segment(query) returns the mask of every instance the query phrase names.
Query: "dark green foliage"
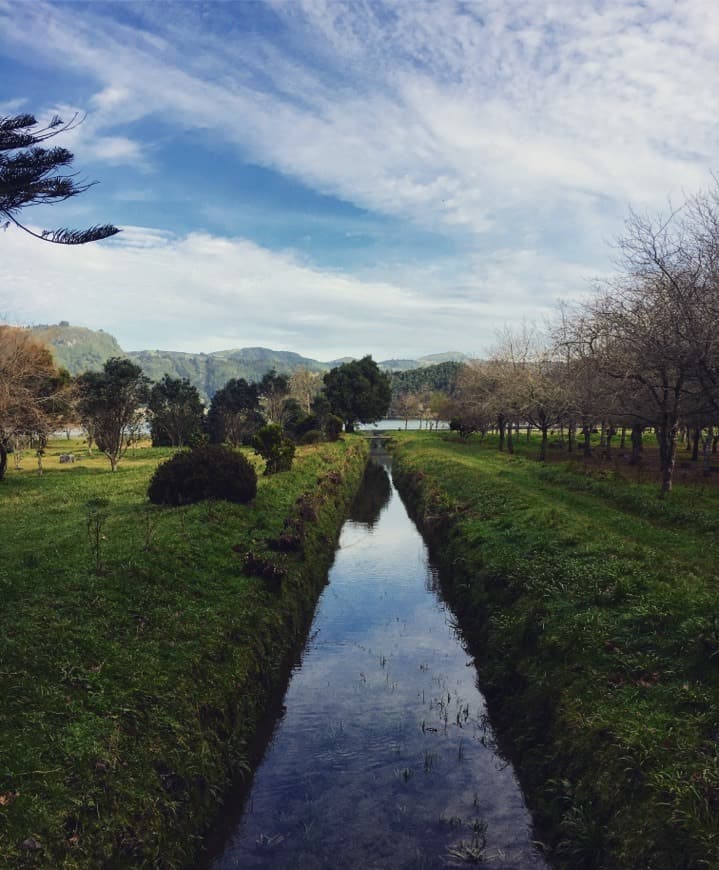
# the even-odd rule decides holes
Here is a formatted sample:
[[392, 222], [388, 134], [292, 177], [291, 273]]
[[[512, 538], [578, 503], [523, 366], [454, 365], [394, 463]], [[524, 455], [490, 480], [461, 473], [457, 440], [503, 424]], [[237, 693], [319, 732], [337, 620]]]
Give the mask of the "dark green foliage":
[[304, 445], [320, 443], [324, 440], [324, 433], [318, 429], [310, 429], [303, 434], [299, 439], [299, 443]]
[[451, 431], [457, 432], [462, 440], [468, 439], [470, 435], [479, 430], [476, 423], [469, 414], [468, 416], [462, 418], [456, 417], [450, 420], [449, 427]]
[[328, 441], [334, 442], [338, 440], [342, 432], [343, 426], [343, 422], [341, 418], [334, 414], [330, 414], [325, 418], [324, 430]]
[[318, 430], [322, 433], [323, 427], [321, 418], [314, 414], [309, 414], [302, 419], [296, 427], [295, 433], [297, 437], [301, 437], [308, 432]]
[[360, 360], [347, 363], [333, 369], [324, 376], [325, 392], [333, 413], [341, 417], [345, 422], [345, 427], [348, 432], [354, 431], [355, 422], [371, 423], [383, 417], [388, 411], [391, 399], [391, 391], [389, 378], [368, 355]]
[[311, 404], [311, 413], [318, 418], [319, 421], [323, 421], [331, 412], [331, 407], [329, 402], [324, 393], [321, 392], [313, 398]]
[[390, 375], [390, 380], [393, 398], [407, 393], [440, 392], [452, 396], [455, 390], [457, 375], [462, 366], [460, 362], [443, 362], [434, 365], [402, 371], [393, 371]]
[[140, 409], [148, 398], [148, 379], [143, 375], [142, 370], [128, 359], [112, 358], [105, 363], [102, 372], [88, 372], [78, 378], [76, 382], [78, 395], [77, 408], [83, 424], [90, 431], [98, 447], [109, 458], [113, 472], [130, 445], [139, 438], [142, 421]]
[[257, 453], [265, 459], [266, 465], [264, 474], [267, 475], [290, 470], [292, 466], [295, 450], [295, 444], [289, 439], [285, 438], [279, 425], [275, 424], [268, 424], [258, 430], [253, 439], [253, 445]]
[[316, 425], [306, 425], [305, 421], [309, 420], [312, 422], [311, 416], [306, 414], [301, 405], [295, 398], [289, 398], [284, 400], [282, 407], [281, 418], [283, 431], [292, 438], [296, 440], [306, 431], [312, 428], [317, 428]]
[[264, 374], [260, 382], [256, 385], [264, 414], [269, 422], [282, 425], [284, 407], [289, 391], [289, 379], [287, 375], [279, 374], [273, 369]]
[[[298, 443], [317, 443], [317, 440], [324, 440], [323, 423], [322, 419], [314, 413], [306, 414], [296, 400], [290, 399], [285, 402], [283, 414], [283, 431]], [[306, 440], [305, 436], [309, 433], [319, 433], [319, 439], [311, 440]]]
[[71, 165], [74, 155], [66, 149], [59, 147], [44, 148], [39, 145], [60, 133], [72, 130], [80, 122], [73, 119], [68, 125], [55, 115], [46, 127], [41, 127], [32, 115], [25, 114], [0, 118], [0, 214], [24, 231], [43, 240], [60, 244], [81, 244], [106, 238], [120, 231], [112, 225], [94, 226], [86, 230], [69, 230], [64, 228], [36, 233], [18, 221], [17, 216], [22, 209], [32, 205], [58, 203], [82, 193], [90, 187], [91, 183], [78, 183], [75, 172], [61, 173], [62, 169]]
[[220, 445], [208, 445], [185, 452], [179, 453], [159, 466], [151, 479], [148, 489], [148, 497], [154, 504], [178, 505], [189, 504], [208, 499], [215, 499], [238, 503], [247, 503], [256, 496], [257, 480], [254, 468], [244, 455]]
[[257, 385], [248, 383], [244, 378], [230, 379], [214, 396], [208, 414], [208, 432], [210, 442], [217, 444], [225, 442], [238, 447], [247, 435], [251, 435], [262, 425], [263, 419], [260, 413], [259, 395]]
[[186, 379], [175, 379], [166, 374], [161, 381], [153, 386], [149, 394], [148, 409], [150, 413], [151, 431], [153, 446], [171, 446], [176, 447], [187, 446], [201, 433], [203, 420], [203, 406], [197, 389]]

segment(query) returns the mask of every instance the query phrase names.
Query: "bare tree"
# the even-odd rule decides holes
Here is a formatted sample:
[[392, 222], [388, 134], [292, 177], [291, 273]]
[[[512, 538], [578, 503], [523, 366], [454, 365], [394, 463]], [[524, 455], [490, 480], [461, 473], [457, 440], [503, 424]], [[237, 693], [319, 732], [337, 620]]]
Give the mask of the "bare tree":
[[54, 364], [49, 350], [35, 341], [27, 330], [6, 325], [0, 325], [0, 480], [4, 476], [7, 466], [8, 443], [19, 436], [34, 433], [44, 439], [52, 425], [53, 411], [57, 410], [61, 389], [65, 385]]
[[300, 367], [294, 371], [289, 380], [289, 384], [290, 396], [299, 402], [305, 414], [310, 414], [311, 410], [312, 400], [318, 395], [322, 388], [322, 374], [319, 372], [315, 372], [303, 367]]

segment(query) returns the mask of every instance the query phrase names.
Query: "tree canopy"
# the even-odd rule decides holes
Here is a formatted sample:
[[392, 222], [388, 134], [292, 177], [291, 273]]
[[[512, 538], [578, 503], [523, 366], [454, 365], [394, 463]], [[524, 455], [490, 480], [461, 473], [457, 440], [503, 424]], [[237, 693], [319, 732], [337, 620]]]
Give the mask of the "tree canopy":
[[241, 444], [244, 438], [251, 436], [264, 422], [261, 413], [258, 386], [247, 382], [244, 378], [233, 378], [214, 394], [208, 414], [208, 429], [211, 443], [220, 443], [227, 442], [234, 446]]
[[166, 445], [177, 447], [188, 445], [193, 437], [199, 435], [202, 428], [204, 409], [197, 389], [186, 379], [178, 379], [166, 374], [161, 381], [153, 385], [149, 394], [148, 407], [153, 445], [158, 446]]
[[143, 419], [141, 409], [148, 396], [148, 380], [143, 374], [141, 368], [127, 359], [113, 358], [104, 363], [103, 372], [89, 372], [78, 377], [76, 384], [78, 396], [77, 406], [81, 419], [99, 448], [107, 456], [113, 472], [130, 445], [139, 439]]
[[371, 423], [383, 417], [389, 409], [391, 398], [391, 388], [388, 376], [382, 372], [369, 355], [361, 359], [343, 364], [333, 369], [324, 376], [325, 392], [333, 413], [341, 417], [345, 423], [345, 429], [349, 432], [353, 431], [356, 423]]
[[81, 194], [96, 182], [79, 183], [75, 174], [61, 171], [72, 164], [74, 157], [67, 149], [57, 146], [45, 148], [41, 144], [61, 133], [74, 129], [79, 122], [76, 117], [66, 124], [57, 115], [43, 128], [32, 114], [23, 114], [13, 116], [0, 116], [0, 214], [6, 218], [5, 229], [11, 223], [33, 236], [42, 240], [60, 244], [75, 245], [104, 239], [119, 232], [118, 228], [110, 224], [96, 225], [84, 230], [73, 230], [62, 228], [36, 233], [18, 220], [17, 215], [28, 206], [57, 203]]

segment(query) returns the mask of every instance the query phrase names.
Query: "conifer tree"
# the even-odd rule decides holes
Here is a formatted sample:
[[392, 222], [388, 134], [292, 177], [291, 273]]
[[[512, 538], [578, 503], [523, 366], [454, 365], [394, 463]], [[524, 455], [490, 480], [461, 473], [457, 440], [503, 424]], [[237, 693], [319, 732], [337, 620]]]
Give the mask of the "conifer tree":
[[13, 224], [33, 236], [42, 240], [59, 244], [75, 245], [104, 239], [119, 232], [118, 228], [110, 224], [93, 226], [83, 230], [61, 228], [37, 233], [21, 222], [17, 216], [22, 210], [32, 205], [52, 204], [66, 200], [84, 192], [96, 182], [78, 182], [76, 173], [62, 171], [73, 163], [73, 153], [62, 147], [41, 147], [43, 143], [59, 134], [74, 129], [80, 121], [75, 116], [68, 124], [55, 115], [45, 127], [40, 126], [33, 115], [22, 114], [8, 117], [0, 116], [0, 219], [5, 218], [4, 229]]

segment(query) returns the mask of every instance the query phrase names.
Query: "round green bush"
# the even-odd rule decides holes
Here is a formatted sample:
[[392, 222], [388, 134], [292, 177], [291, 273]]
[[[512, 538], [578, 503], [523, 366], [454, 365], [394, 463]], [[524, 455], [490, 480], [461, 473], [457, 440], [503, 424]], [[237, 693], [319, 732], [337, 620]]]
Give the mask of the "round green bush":
[[189, 451], [180, 452], [157, 468], [148, 486], [148, 497], [154, 504], [181, 505], [193, 503], [208, 499], [217, 499], [240, 503], [250, 502], [255, 496], [257, 488], [257, 476], [253, 466], [245, 456], [221, 445], [204, 445]]
[[279, 425], [270, 423], [258, 430], [252, 441], [255, 451], [265, 459], [266, 463], [264, 474], [269, 475], [280, 472], [287, 471], [291, 469], [295, 451], [295, 444], [289, 439], [285, 438]]
[[299, 439], [299, 443], [303, 445], [314, 444], [321, 443], [324, 439], [324, 433], [318, 429], [311, 429], [304, 433]]

